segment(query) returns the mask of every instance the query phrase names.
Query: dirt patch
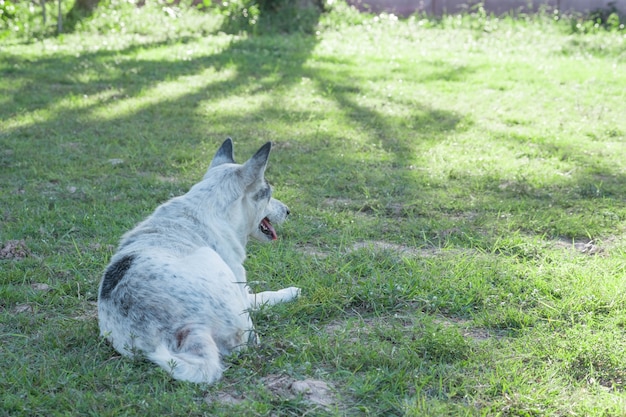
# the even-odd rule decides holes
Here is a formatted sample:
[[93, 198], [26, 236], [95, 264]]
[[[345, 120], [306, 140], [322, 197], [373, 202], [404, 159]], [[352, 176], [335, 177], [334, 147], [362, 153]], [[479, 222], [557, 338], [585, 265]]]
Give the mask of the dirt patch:
[[616, 237], [606, 239], [603, 241], [589, 240], [577, 241], [565, 239], [561, 239], [554, 242], [553, 245], [558, 249], [563, 249], [572, 250], [578, 253], [586, 255], [605, 255], [610, 247], [617, 239]]
[[[409, 258], [413, 257], [426, 258], [432, 258], [446, 254], [473, 253], [471, 249], [464, 250], [462, 249], [454, 249], [446, 250], [436, 247], [413, 247], [406, 245], [374, 240], [358, 241], [343, 249], [342, 254], [349, 254], [361, 250], [367, 250], [371, 252], [390, 252], [395, 254], [401, 258]], [[321, 259], [327, 258], [331, 253], [314, 245], [300, 245], [297, 249], [303, 254]]]
[[374, 202], [369, 202], [366, 200], [355, 200], [347, 198], [327, 198], [322, 201], [322, 206], [342, 210], [349, 210], [353, 212], [357, 215], [369, 215], [378, 214], [387, 216], [393, 218], [401, 218], [407, 216], [407, 210], [412, 209], [404, 204], [395, 202], [389, 203], [385, 205]]
[[488, 340], [494, 337], [498, 339], [502, 336], [495, 334], [484, 328], [472, 326], [470, 321], [457, 318], [443, 317], [439, 317], [433, 320], [434, 322], [445, 327], [453, 327], [458, 329], [464, 337], [479, 342]]
[[31, 253], [24, 240], [9, 240], [4, 243], [0, 249], [0, 259], [5, 259], [20, 260], [27, 257], [31, 255]]
[[206, 397], [205, 401], [207, 404], [218, 403], [229, 405], [235, 405], [243, 403], [245, 400], [245, 396], [238, 394], [233, 394], [225, 392], [220, 392], [213, 394]]
[[598, 245], [597, 245], [593, 243], [595, 242], [592, 241], [585, 243], [574, 243], [574, 248], [578, 251], [583, 254], [594, 255], [603, 253], [605, 250], [604, 248]]
[[[375, 334], [376, 328], [389, 328], [397, 326], [407, 329], [411, 331], [419, 327], [418, 321], [413, 317], [409, 316], [401, 316], [397, 314], [391, 317], [365, 318], [361, 318], [356, 322], [349, 326], [346, 321], [334, 321], [325, 326], [324, 331], [330, 335], [347, 334], [349, 336], [347, 341], [353, 343], [360, 343], [363, 337], [368, 337], [372, 334]], [[433, 319], [433, 323], [448, 328], [456, 328], [464, 338], [479, 342], [485, 341], [494, 338], [499, 339], [503, 336], [483, 328], [472, 326], [470, 321], [458, 318], [440, 317]]]
[[[289, 400], [299, 398], [313, 405], [325, 408], [331, 406], [337, 402], [332, 389], [326, 382], [314, 379], [307, 379], [299, 380], [286, 375], [271, 374], [261, 379], [261, 384], [274, 396], [284, 400]], [[208, 396], [205, 400], [208, 404], [219, 403], [229, 405], [235, 405], [240, 404], [246, 401], [245, 395], [241, 393], [221, 391]]]
[[345, 208], [353, 206], [357, 204], [354, 200], [347, 198], [327, 198], [323, 200], [323, 206], [330, 207], [334, 207]]
[[324, 251], [319, 248], [312, 245], [308, 245], [304, 244], [306, 245], [299, 245], [297, 249], [306, 255], [314, 257], [321, 259], [323, 259], [329, 256], [329, 253]]
[[297, 380], [285, 375], [269, 375], [261, 379], [267, 390], [276, 396], [285, 399], [292, 399], [300, 396], [305, 401], [318, 406], [327, 407], [333, 405], [336, 401], [331, 389], [326, 382], [319, 380], [311, 379]]
[[31, 288], [36, 291], [47, 292], [52, 291], [52, 289], [48, 284], [42, 283], [33, 283], [32, 285], [31, 283]]
[[[433, 247], [424, 248], [420, 248], [399, 244], [380, 241], [359, 241], [344, 249], [343, 253], [346, 254], [361, 250], [368, 250], [372, 252], [381, 252], [385, 251], [394, 253], [401, 258], [415, 257], [430, 258], [435, 257], [443, 253], [442, 249]], [[318, 258], [323, 259], [329, 256], [329, 252], [311, 245], [301, 245], [297, 249], [306, 255]]]
[[302, 395], [307, 401], [317, 405], [327, 407], [332, 405], [336, 402], [330, 388], [326, 382], [319, 380], [307, 379], [300, 381], [294, 381], [290, 387], [291, 392], [297, 395]]
[[408, 247], [408, 246], [380, 241], [361, 241], [353, 244], [351, 248], [348, 249], [348, 252], [351, 252], [363, 249], [366, 249], [374, 251], [388, 251], [396, 253], [400, 255], [418, 256], [418, 251], [414, 248]]
[[417, 248], [404, 245], [380, 241], [361, 241], [353, 244], [346, 252], [349, 253], [362, 249], [366, 249], [377, 252], [384, 251], [392, 252], [401, 257], [433, 257], [441, 253], [440, 248]]
[[387, 318], [366, 318], [360, 317], [358, 320], [350, 324], [346, 321], [342, 320], [337, 320], [332, 322], [325, 326], [324, 331], [331, 336], [347, 336], [346, 342], [351, 343], [362, 343], [363, 338], [367, 338], [375, 332], [376, 328], [387, 327], [391, 327], [393, 319]]

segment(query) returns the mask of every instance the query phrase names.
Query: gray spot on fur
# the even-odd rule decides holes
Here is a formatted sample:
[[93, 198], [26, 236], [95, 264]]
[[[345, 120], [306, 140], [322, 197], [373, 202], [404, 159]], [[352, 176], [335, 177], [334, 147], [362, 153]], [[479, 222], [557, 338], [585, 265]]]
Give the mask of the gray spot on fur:
[[127, 293], [125, 293], [120, 300], [120, 311], [123, 316], [127, 317], [129, 313], [129, 311], [133, 303], [132, 302], [131, 296]]

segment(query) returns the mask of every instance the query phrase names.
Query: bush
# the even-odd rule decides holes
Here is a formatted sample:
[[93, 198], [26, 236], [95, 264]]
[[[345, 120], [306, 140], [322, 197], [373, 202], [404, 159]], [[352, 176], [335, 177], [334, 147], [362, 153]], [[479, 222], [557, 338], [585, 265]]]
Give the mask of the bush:
[[0, 20], [7, 22], [15, 17], [15, 7], [10, 1], [6, 0], [0, 0]]
[[224, 1], [220, 7], [226, 17], [225, 30], [229, 32], [247, 31], [255, 33], [269, 32], [273, 33], [280, 32], [292, 32], [313, 33], [317, 25], [320, 15], [324, 9], [323, 0], [300, 0], [296, 1], [284, 0], [235, 0], [233, 1]]
[[570, 28], [572, 33], [579, 33], [583, 34], [590, 33], [596, 33], [600, 31], [615, 31], [624, 30], [624, 25], [621, 21], [618, 11], [613, 3], [609, 3], [609, 7], [594, 10], [587, 16], [581, 16], [570, 18]]
[[2, 24], [0, 32], [0, 38], [1, 38], [7, 35], [11, 32], [11, 29], [15, 30], [17, 24], [16, 17], [16, 9], [15, 5], [8, 0], [0, 0], [0, 23]]

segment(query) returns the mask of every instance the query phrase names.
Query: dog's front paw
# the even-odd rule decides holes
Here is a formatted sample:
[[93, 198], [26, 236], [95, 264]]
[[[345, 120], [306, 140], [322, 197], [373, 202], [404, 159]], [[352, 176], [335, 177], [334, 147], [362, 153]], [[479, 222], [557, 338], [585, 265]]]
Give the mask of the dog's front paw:
[[300, 288], [294, 287], [289, 287], [275, 291], [267, 291], [249, 295], [250, 306], [254, 309], [256, 309], [265, 304], [273, 305], [279, 303], [289, 302], [295, 300], [300, 296], [301, 292]]
[[289, 287], [284, 289], [280, 290], [280, 292], [284, 293], [285, 297], [284, 298], [285, 301], [291, 301], [296, 299], [300, 297], [301, 295], [301, 289], [297, 287]]

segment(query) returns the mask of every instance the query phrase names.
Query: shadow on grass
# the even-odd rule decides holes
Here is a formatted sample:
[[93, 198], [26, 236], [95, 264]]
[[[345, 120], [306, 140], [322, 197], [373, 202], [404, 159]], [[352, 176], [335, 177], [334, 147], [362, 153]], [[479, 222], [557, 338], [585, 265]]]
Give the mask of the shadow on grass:
[[[7, 95], [10, 99], [0, 100], [0, 119], [9, 120], [40, 111], [51, 115], [34, 117], [21, 127], [9, 127], [0, 132], [0, 140], [8, 145], [14, 140], [51, 143], [88, 142], [91, 150], [104, 150], [108, 157], [136, 158], [137, 171], [161, 171], [193, 161], [207, 140], [217, 145], [227, 134], [244, 141], [252, 135], [260, 142], [287, 135], [273, 132], [272, 121], [281, 120], [296, 126], [301, 121], [321, 116], [314, 102], [309, 109], [290, 108], [282, 93], [308, 79], [340, 113], [348, 129], [363, 132], [369, 143], [356, 143], [350, 131], [321, 132], [313, 129], [316, 123], [302, 124], [303, 133], [289, 143], [276, 158], [288, 164], [300, 183], [313, 188], [315, 197], [362, 199], [367, 211], [377, 196], [386, 216], [384, 206], [394, 199], [409, 208], [403, 215], [432, 215], [430, 199], [447, 190], [448, 184], [431, 185], [428, 177], [411, 164], [415, 157], [452, 135], [466, 130], [473, 122], [466, 116], [398, 95], [365, 97], [368, 74], [356, 71], [354, 62], [313, 55], [318, 42], [318, 37], [303, 34], [233, 37], [215, 52], [178, 59], [118, 59], [181, 44], [193, 44], [197, 39], [184, 37], [144, 44], [134, 44], [120, 50], [100, 50], [82, 53], [79, 57], [68, 54], [26, 59], [15, 55], [6, 55], [0, 70], [2, 76], [16, 82]], [[599, 163], [591, 155], [577, 154], [579, 165], [594, 167], [591, 178], [588, 170], [581, 170], [550, 190], [537, 189], [523, 180], [504, 186], [498, 178], [458, 178], [448, 180], [475, 200], [452, 207], [433, 206], [445, 215], [454, 212], [496, 211], [517, 206], [520, 197], [527, 202], [520, 210], [568, 211], [574, 202], [587, 201], [586, 209], [603, 199], [623, 203], [622, 184], [626, 183], [626, 176], [615, 167]], [[92, 114], [112, 103], [142, 97], [147, 90], [161, 87], [165, 83], [201, 74], [211, 68], [216, 78], [182, 93], [129, 109], [124, 115], [98, 120]], [[431, 63], [434, 70], [421, 78], [420, 82], [459, 82], [471, 76], [478, 68], [453, 66], [444, 62]], [[259, 103], [256, 109], [242, 113], [222, 111], [219, 102], [241, 96]], [[560, 216], [564, 226], [553, 228], [533, 225], [537, 231], [574, 237], [589, 234], [589, 229], [567, 226], [567, 216]], [[74, 106], [62, 103], [104, 93], [104, 97], [88, 105]], [[609, 221], [596, 225], [592, 233], [609, 233], [612, 229]], [[87, 154], [64, 163], [90, 164], [92, 156]], [[47, 165], [49, 159], [34, 150], [28, 157]], [[378, 74], [389, 82], [408, 74]], [[82, 82], [83, 72], [98, 73], [90, 81]], [[488, 185], [486, 189], [472, 189], [478, 181]], [[200, 118], [209, 118], [212, 124], [205, 131], [206, 121]], [[328, 182], [334, 183], [328, 192], [323, 189]], [[220, 78], [216, 76], [226, 72], [230, 75]], [[546, 152], [560, 152], [546, 147]], [[318, 128], [325, 121], [317, 120]], [[206, 148], [212, 153], [213, 144]]]

